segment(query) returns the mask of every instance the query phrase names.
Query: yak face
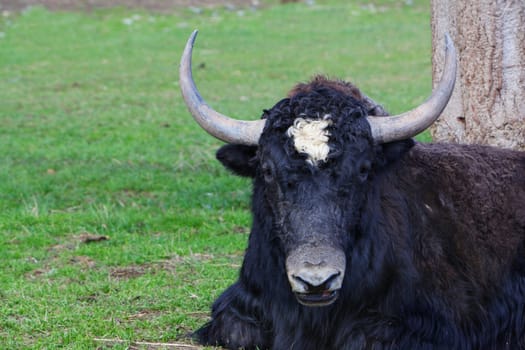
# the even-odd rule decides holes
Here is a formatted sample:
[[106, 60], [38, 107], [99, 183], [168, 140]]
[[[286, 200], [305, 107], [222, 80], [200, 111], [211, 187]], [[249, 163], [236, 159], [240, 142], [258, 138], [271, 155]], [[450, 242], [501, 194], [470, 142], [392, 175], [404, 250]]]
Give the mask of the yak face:
[[335, 301], [342, 286], [347, 264], [351, 263], [352, 246], [360, 235], [359, 227], [361, 211], [366, 202], [366, 197], [373, 175], [384, 164], [382, 146], [374, 145], [366, 118], [370, 111], [377, 113], [377, 107], [364, 98], [353, 85], [317, 78], [309, 84], [298, 85], [289, 95], [263, 114], [266, 124], [257, 146], [226, 145], [218, 151], [217, 157], [225, 166], [239, 175], [254, 177], [254, 209], [264, 211], [265, 220], [270, 220], [273, 228], [271, 240], [276, 239], [285, 258], [286, 272], [291, 289], [301, 304], [308, 306], [318, 306], [329, 305]]

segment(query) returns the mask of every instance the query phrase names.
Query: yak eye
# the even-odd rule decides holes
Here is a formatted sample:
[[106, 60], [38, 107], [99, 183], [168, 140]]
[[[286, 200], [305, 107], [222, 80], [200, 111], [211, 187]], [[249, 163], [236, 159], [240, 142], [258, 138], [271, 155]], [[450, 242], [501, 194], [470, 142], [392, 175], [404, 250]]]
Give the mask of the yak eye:
[[291, 178], [289, 179], [285, 182], [286, 184], [286, 188], [289, 189], [293, 189], [295, 187], [296, 181], [295, 183], [294, 179]]
[[370, 168], [370, 163], [371, 162], [367, 161], [362, 164], [361, 165], [359, 169], [359, 173], [361, 174], [365, 174], [369, 172]]
[[367, 179], [369, 171], [371, 170], [371, 162], [367, 160], [362, 162], [361, 162], [360, 166], [359, 164], [358, 176], [361, 181], [365, 181]]
[[274, 178], [274, 170], [272, 165], [268, 163], [262, 165], [262, 168], [261, 168], [264, 179], [267, 182], [272, 182]]

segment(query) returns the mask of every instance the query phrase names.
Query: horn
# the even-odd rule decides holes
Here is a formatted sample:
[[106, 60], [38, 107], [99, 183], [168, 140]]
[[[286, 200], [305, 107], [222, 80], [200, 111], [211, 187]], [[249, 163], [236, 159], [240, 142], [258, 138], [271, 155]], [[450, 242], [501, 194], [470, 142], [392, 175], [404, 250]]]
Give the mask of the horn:
[[422, 104], [412, 110], [399, 115], [384, 117], [380, 117], [368, 116], [367, 119], [370, 125], [373, 139], [377, 143], [385, 143], [408, 138], [413, 136], [423, 131], [431, 125], [440, 115], [446, 106], [452, 94], [455, 84], [457, 67], [456, 52], [453, 42], [448, 33], [445, 34], [446, 50], [445, 64], [442, 75], [441, 80], [428, 99]]
[[203, 129], [213, 136], [228, 143], [232, 143], [248, 145], [257, 145], [261, 134], [265, 124], [265, 120], [247, 121], [233, 119], [214, 110], [204, 101], [196, 87], [192, 75], [192, 70], [191, 65], [193, 45], [198, 32], [196, 29], [188, 39], [181, 60], [179, 72], [179, 78], [180, 86], [183, 98], [192, 116]]

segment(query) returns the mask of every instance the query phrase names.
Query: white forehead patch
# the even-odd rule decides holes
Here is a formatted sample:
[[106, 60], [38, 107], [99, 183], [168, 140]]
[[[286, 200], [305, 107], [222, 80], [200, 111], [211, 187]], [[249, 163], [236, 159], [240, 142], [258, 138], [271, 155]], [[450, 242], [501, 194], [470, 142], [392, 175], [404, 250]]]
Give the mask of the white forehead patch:
[[329, 119], [331, 115], [326, 115], [321, 119], [311, 119], [297, 118], [292, 126], [287, 131], [287, 135], [293, 139], [296, 150], [300, 153], [308, 154], [307, 162], [315, 166], [321, 161], [326, 161], [330, 150], [328, 144], [330, 133], [326, 128], [332, 124], [332, 120]]

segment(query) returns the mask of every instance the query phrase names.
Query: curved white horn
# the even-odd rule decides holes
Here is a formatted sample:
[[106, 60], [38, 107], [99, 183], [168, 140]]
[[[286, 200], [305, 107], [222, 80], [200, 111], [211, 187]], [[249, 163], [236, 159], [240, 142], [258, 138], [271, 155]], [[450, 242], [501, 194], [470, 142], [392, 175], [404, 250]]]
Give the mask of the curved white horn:
[[457, 64], [455, 47], [448, 33], [445, 35], [446, 45], [446, 53], [445, 64], [441, 80], [428, 99], [422, 104], [412, 110], [399, 115], [384, 117], [367, 116], [371, 128], [372, 136], [376, 143], [385, 143], [408, 138], [413, 136], [423, 131], [431, 125], [439, 116], [446, 106], [452, 94], [456, 79]]
[[228, 143], [234, 143], [248, 145], [255, 145], [257, 144], [265, 124], [265, 120], [247, 121], [233, 119], [214, 110], [204, 101], [196, 87], [192, 75], [191, 62], [193, 45], [198, 32], [196, 29], [188, 39], [181, 60], [179, 73], [180, 87], [185, 102], [189, 110], [193, 117], [203, 129], [213, 136]]

